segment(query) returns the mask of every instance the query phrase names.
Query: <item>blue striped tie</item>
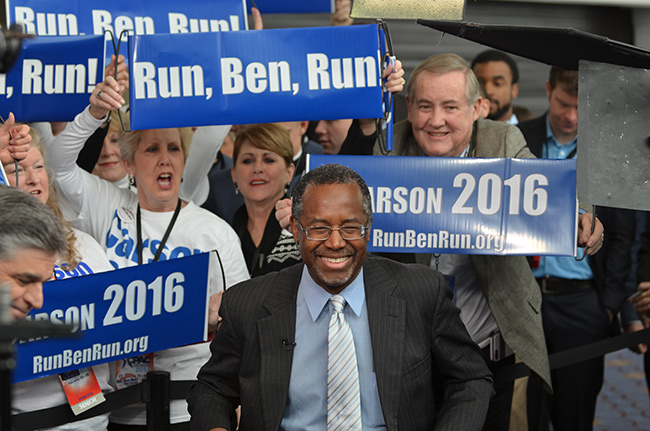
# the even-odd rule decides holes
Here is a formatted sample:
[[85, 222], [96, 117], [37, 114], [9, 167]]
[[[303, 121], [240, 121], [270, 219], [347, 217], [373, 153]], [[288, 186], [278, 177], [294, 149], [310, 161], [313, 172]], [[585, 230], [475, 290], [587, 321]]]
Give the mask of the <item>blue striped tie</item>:
[[328, 408], [327, 431], [361, 431], [360, 395], [357, 362], [353, 336], [349, 325], [345, 319], [343, 312], [346, 302], [342, 295], [333, 295], [330, 300], [334, 309], [329, 323], [328, 344]]

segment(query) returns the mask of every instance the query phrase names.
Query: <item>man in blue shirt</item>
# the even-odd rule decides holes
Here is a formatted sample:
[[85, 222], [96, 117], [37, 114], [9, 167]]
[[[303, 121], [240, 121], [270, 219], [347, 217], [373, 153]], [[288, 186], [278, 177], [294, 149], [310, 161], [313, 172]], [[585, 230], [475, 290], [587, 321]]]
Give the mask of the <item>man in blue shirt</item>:
[[[542, 289], [542, 318], [549, 354], [603, 339], [609, 335], [613, 318], [618, 312], [625, 298], [624, 284], [630, 269], [630, 248], [634, 235], [634, 211], [600, 207], [597, 214], [607, 233], [602, 249], [596, 255], [577, 260], [572, 257], [546, 256], [532, 258], [533, 273]], [[546, 89], [549, 102], [549, 111], [542, 116], [519, 124], [530, 149], [537, 157], [553, 159], [576, 159], [578, 122], [578, 72], [552, 67]], [[555, 430], [587, 431], [592, 430], [597, 398], [603, 382], [604, 363], [602, 357], [552, 371], [553, 394], [550, 416]], [[542, 403], [539, 398], [542, 394], [536, 385], [529, 384], [529, 417], [530, 429], [548, 429], [548, 413], [543, 412], [535, 419]], [[585, 252], [579, 247], [578, 253], [581, 258]]]
[[238, 285], [225, 292], [220, 312], [224, 322], [211, 344], [212, 358], [202, 369], [188, 399], [193, 430], [234, 429], [230, 414], [241, 404], [240, 430], [334, 430], [328, 424], [328, 325], [332, 311], [331, 296], [343, 296], [345, 303], [343, 314], [353, 336], [358, 378], [360, 427], [343, 429], [384, 430], [481, 429], [493, 391], [491, 376], [476, 344], [472, 342], [450, 299], [450, 292], [440, 274], [424, 266], [403, 264], [365, 254], [372, 221], [371, 198], [366, 184], [356, 172], [339, 165], [326, 165], [305, 174], [294, 191], [291, 225], [304, 263]]

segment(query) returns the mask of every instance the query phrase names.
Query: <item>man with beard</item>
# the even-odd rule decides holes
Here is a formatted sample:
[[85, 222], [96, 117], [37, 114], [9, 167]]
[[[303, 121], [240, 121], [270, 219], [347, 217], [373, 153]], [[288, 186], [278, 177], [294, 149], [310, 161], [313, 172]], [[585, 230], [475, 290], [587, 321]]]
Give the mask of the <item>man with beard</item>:
[[[340, 165], [324, 165], [305, 174], [294, 191], [291, 224], [304, 263], [234, 286], [224, 293], [220, 311], [223, 322], [211, 345], [212, 357], [202, 369], [188, 399], [192, 430], [234, 430], [230, 414], [241, 404], [240, 430], [412, 430], [452, 429], [457, 430], [481, 430], [493, 391], [490, 372], [459, 318], [459, 311], [450, 301], [451, 294], [440, 273], [419, 265], [407, 265], [382, 258], [366, 256], [372, 221], [371, 197], [366, 183], [355, 171]], [[433, 396], [443, 390], [444, 397]]]
[[490, 102], [490, 112], [487, 118], [496, 121], [503, 121], [515, 125], [518, 123], [518, 118], [513, 112], [513, 100], [517, 97], [519, 90], [519, 72], [516, 62], [507, 54], [503, 52], [495, 50], [486, 50], [477, 55], [473, 61], [471, 67], [477, 77], [485, 89], [488, 98]]

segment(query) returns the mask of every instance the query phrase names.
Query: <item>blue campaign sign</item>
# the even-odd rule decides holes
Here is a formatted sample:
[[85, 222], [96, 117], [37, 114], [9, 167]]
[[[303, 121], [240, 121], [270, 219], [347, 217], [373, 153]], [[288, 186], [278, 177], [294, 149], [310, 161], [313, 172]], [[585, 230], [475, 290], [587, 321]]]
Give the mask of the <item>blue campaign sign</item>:
[[102, 36], [68, 36], [53, 38], [37, 38], [25, 40], [18, 59], [10, 71], [5, 75], [0, 74], [0, 98], [3, 102], [0, 106], [0, 113], [5, 119], [12, 111], [18, 121], [70, 121], [89, 104], [89, 96], [97, 83], [102, 82], [104, 66], [104, 42]]
[[348, 166], [358, 172], [370, 186], [373, 203], [373, 223], [367, 250], [377, 252], [408, 252], [474, 254], [574, 255], [576, 240], [576, 160], [438, 158], [434, 157], [321, 156], [309, 155], [308, 162], [309, 169], [328, 163], [336, 163]]
[[382, 116], [378, 25], [355, 26], [285, 29], [206, 34], [137, 36], [129, 39], [132, 67], [130, 79], [131, 128], [136, 129], [170, 127], [354, 118], [377, 118]]
[[16, 382], [78, 369], [84, 367], [203, 341], [207, 336], [208, 276], [209, 252], [196, 255], [91, 275], [69, 278], [44, 284], [44, 308], [30, 312], [31, 319], [73, 324], [84, 335], [78, 339], [52, 338], [16, 343], [17, 366], [13, 375]]
[[138, 35], [145, 34], [163, 34], [234, 31], [247, 29], [247, 18], [245, 0], [186, 0], [182, 1], [170, 0], [113, 0], [109, 2], [94, 0], [6, 0], [8, 22], [22, 24], [26, 32], [43, 36], [101, 35], [110, 30], [116, 37], [123, 31]]
[[[255, 4], [262, 14], [287, 13], [331, 13], [334, 9], [334, 0], [312, 0], [308, 1], [302, 0], [285, 0], [281, 1], [273, 0], [254, 0]], [[249, 11], [251, 6], [253, 6], [253, 2], [249, 1]]]

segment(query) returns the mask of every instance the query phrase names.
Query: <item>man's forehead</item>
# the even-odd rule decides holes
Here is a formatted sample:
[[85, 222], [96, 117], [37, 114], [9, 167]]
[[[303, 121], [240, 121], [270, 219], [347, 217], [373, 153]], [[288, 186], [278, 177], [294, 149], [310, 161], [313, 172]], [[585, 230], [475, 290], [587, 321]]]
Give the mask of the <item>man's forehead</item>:
[[560, 83], [552, 90], [552, 96], [561, 101], [567, 104], [578, 106], [578, 95], [573, 95], [564, 89]]
[[53, 253], [41, 249], [28, 247], [17, 250], [10, 256], [0, 260], [0, 273], [9, 274], [27, 273], [38, 274], [43, 272], [44, 274], [52, 269], [58, 258], [57, 253]]
[[[414, 99], [423, 99], [435, 97], [437, 99], [443, 98], [451, 100], [461, 99], [465, 97], [466, 85], [466, 81], [465, 72], [458, 70], [441, 73], [436, 73], [424, 71], [417, 76], [417, 80], [414, 84], [414, 89], [413, 93]], [[441, 80], [446, 85], [440, 85]]]
[[308, 193], [312, 193], [321, 191], [326, 188], [341, 187], [352, 187], [359, 188], [358, 184], [350, 182], [335, 182], [331, 183], [325, 184], [314, 183], [308, 184], [305, 188], [303, 195], [307, 195]]
[[49, 278], [50, 271], [41, 275], [37, 273], [37, 269], [31, 268], [27, 265], [30, 262], [22, 262], [22, 260], [12, 259], [14, 260], [0, 260], [0, 284], [4, 282], [13, 282], [18, 279], [33, 282], [41, 280], [41, 278], [46, 276], [45, 281]]
[[308, 184], [303, 194], [303, 200], [305, 205], [310, 205], [318, 213], [321, 205], [327, 204], [330, 208], [340, 206], [338, 205], [347, 206], [354, 203], [357, 199], [362, 205], [363, 197], [360, 186], [356, 183], [331, 183], [329, 184]]
[[437, 93], [433, 94], [415, 91], [412, 104], [417, 105], [425, 104], [429, 105], [433, 105], [437, 104], [441, 106], [454, 105], [458, 106], [461, 105], [468, 105], [468, 102], [465, 93], [459, 91], [452, 94], [449, 92], [442, 94]]
[[435, 72], [427, 70], [423, 70], [417, 77], [417, 81], [416, 84], [420, 84], [424, 82], [431, 81], [439, 79], [447, 79], [451, 80], [456, 81], [464, 85], [466, 80], [465, 72], [459, 69], [442, 72]]
[[509, 77], [513, 75], [509, 65], [505, 62], [500, 60], [495, 60], [476, 64], [473, 69], [476, 74], [479, 69], [484, 70], [490, 70], [493, 74], [497, 74], [506, 75]]

